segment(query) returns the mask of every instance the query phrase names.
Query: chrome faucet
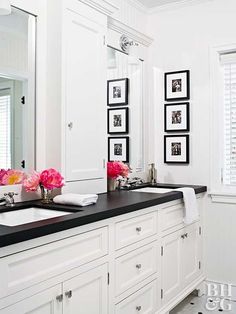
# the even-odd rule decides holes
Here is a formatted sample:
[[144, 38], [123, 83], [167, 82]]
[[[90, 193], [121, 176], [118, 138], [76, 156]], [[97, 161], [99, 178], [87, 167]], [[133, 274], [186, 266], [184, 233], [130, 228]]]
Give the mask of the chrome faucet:
[[4, 205], [8, 207], [13, 207], [15, 203], [14, 196], [19, 194], [12, 192], [8, 192], [10, 193], [6, 193], [5, 192], [4, 197], [0, 198], [0, 205]]

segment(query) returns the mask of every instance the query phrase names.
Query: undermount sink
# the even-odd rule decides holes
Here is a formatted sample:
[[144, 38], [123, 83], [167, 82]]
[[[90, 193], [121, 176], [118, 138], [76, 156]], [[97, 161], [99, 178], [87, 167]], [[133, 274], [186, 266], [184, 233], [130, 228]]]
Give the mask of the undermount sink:
[[13, 209], [9, 211], [0, 213], [0, 223], [1, 225], [10, 226], [15, 226], [33, 222], [44, 220], [46, 219], [58, 217], [70, 214], [72, 213], [68, 212], [55, 210], [45, 209], [33, 207], [29, 207], [31, 208], [21, 209], [15, 210]]
[[173, 192], [175, 188], [168, 188], [152, 187], [145, 187], [143, 188], [132, 190], [132, 192], [139, 192], [154, 193], [164, 193]]

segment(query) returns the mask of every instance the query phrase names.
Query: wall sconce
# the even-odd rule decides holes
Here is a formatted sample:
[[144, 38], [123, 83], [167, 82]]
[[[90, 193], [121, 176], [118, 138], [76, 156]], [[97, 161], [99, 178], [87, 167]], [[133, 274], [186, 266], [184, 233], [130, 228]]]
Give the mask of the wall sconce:
[[123, 51], [127, 53], [129, 53], [131, 45], [132, 46], [138, 46], [138, 43], [136, 43], [128, 38], [127, 36], [123, 35], [120, 38], [120, 46], [122, 50]]
[[0, 0], [0, 15], [7, 15], [11, 14], [11, 6], [9, 0]]

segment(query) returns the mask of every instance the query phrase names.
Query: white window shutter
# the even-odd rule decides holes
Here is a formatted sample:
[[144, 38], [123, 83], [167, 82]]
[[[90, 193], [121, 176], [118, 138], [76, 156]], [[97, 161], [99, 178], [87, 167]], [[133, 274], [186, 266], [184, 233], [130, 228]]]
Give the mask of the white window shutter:
[[223, 183], [227, 185], [236, 185], [236, 53], [228, 53], [221, 56], [221, 62], [223, 69], [224, 77], [223, 75], [224, 89], [223, 99], [224, 103], [224, 168]]

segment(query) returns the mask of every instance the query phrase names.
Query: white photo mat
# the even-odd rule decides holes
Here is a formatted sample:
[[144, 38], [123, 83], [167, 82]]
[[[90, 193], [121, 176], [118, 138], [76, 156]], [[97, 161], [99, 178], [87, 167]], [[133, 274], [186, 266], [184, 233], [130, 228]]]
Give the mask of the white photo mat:
[[118, 161], [129, 162], [129, 139], [128, 137], [118, 138], [120, 137], [115, 138], [111, 137], [109, 138], [108, 139], [109, 143], [108, 146], [108, 155], [109, 153], [108, 160], [111, 161]]
[[188, 135], [184, 136], [165, 136], [165, 162], [168, 163], [188, 163], [189, 161], [189, 150], [188, 152], [189, 146], [188, 139], [189, 139]]

